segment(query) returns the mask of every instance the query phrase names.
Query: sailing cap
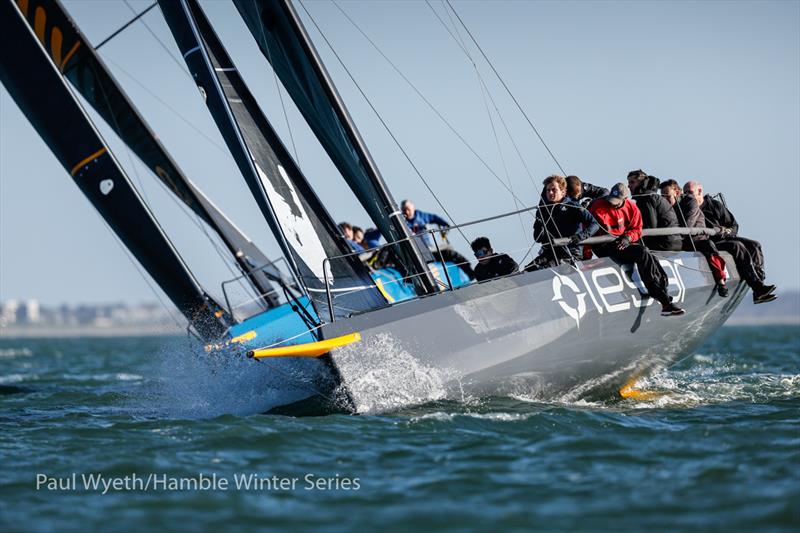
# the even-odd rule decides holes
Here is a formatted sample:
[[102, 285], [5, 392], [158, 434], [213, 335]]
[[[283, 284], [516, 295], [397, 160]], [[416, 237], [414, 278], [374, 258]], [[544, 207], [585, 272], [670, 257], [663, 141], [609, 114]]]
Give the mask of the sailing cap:
[[619, 207], [623, 204], [625, 199], [630, 198], [630, 191], [628, 187], [625, 183], [620, 182], [614, 185], [606, 199], [611, 205], [615, 207]]

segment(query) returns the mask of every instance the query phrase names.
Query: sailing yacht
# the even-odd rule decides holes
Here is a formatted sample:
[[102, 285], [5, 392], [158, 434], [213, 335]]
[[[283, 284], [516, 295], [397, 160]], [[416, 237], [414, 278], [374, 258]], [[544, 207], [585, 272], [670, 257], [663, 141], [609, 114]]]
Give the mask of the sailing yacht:
[[[348, 245], [333, 219], [253, 96], [197, 0], [159, 0], [158, 5], [202, 98], [281, 252], [280, 261], [270, 261], [180, 169], [58, 0], [0, 0], [0, 79], [67, 172], [129, 250], [187, 319], [191, 333], [202, 341], [207, 351], [230, 357], [248, 357], [305, 386], [304, 401], [322, 401], [330, 408], [359, 412], [365, 406], [364, 373], [375, 349], [391, 346], [411, 354], [420, 364], [443, 371], [460, 390], [494, 395], [522, 385], [543, 396], [566, 393], [604, 395], [630, 390], [630, 383], [685, 356], [727, 320], [748, 289], [732, 267], [729, 298], [719, 298], [703, 255], [689, 252], [658, 252], [669, 279], [671, 296], [687, 311], [686, 316], [662, 319], [632, 266], [598, 258], [536, 272], [524, 272], [479, 283], [469, 282], [454, 264], [436, 261], [423, 241], [411, 234], [399, 208], [290, 0], [232, 0], [254, 41], [322, 147], [387, 243], [380, 250], [392, 257], [392, 268], [371, 269]], [[255, 297], [247, 313], [214, 297], [197, 280], [71, 90], [79, 94], [165, 186], [218, 236]], [[442, 237], [431, 231], [435, 247], [442, 245]]]

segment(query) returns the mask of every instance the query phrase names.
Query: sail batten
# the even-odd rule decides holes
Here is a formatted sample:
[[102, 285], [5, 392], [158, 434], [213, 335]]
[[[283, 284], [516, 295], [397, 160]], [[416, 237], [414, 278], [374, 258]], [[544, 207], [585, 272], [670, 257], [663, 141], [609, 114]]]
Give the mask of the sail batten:
[[321, 292], [330, 286], [340, 289], [352, 288], [337, 296], [337, 305], [333, 315], [343, 316], [376, 308], [386, 304], [365, 268], [356, 257], [327, 262], [326, 259], [351, 253], [349, 246], [258, 105], [198, 4], [195, 0], [168, 1], [159, 1], [166, 21], [219, 129], [266, 220], [302, 283], [310, 292], [311, 297], [320, 317], [329, 314], [327, 296]]

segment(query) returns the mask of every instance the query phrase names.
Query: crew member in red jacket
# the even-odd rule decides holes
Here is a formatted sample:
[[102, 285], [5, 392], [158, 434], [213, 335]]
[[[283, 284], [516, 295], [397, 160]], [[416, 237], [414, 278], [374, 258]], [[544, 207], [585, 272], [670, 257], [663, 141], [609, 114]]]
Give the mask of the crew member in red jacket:
[[641, 278], [650, 296], [658, 301], [662, 307], [661, 316], [673, 316], [686, 314], [684, 310], [674, 305], [667, 291], [668, 279], [657, 258], [641, 243], [642, 227], [642, 218], [639, 210], [630, 200], [630, 191], [625, 183], [617, 183], [606, 197], [598, 199], [590, 205], [589, 210], [601, 227], [597, 235], [608, 234], [619, 237], [612, 242], [593, 246], [594, 253], [599, 257], [609, 257], [621, 262], [636, 264]]

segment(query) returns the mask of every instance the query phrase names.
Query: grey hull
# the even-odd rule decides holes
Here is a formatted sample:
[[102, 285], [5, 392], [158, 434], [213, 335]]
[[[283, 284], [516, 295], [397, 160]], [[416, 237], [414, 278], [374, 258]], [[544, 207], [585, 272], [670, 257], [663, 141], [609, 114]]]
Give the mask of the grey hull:
[[705, 258], [701, 254], [686, 252], [658, 252], [670, 282], [670, 293], [687, 315], [675, 317], [660, 317], [660, 305], [646, 296], [636, 271], [605, 258], [580, 263], [578, 269], [567, 264], [551, 270], [520, 274], [468, 286], [328, 324], [322, 330], [326, 339], [359, 331], [363, 342], [332, 352], [331, 356], [344, 386], [359, 406], [364, 365], [352, 362], [381, 355], [366, 350], [373, 339], [380, 339], [380, 349], [400, 349], [423, 366], [441, 370], [448, 380], [472, 394], [502, 394], [522, 390], [545, 398], [566, 394], [582, 397], [615, 393], [628, 381], [647, 374], [692, 353], [695, 348], [730, 316], [748, 289], [735, 272], [731, 258], [726, 256], [730, 277], [728, 298], [719, 297]]

